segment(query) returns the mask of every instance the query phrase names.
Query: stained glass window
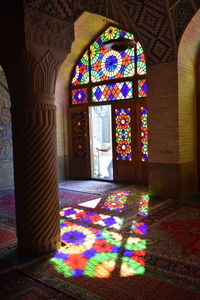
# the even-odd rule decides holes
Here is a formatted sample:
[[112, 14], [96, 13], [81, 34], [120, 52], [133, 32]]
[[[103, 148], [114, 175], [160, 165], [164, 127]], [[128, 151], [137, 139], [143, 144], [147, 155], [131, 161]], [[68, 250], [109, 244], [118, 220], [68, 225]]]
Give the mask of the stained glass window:
[[87, 84], [89, 81], [89, 59], [87, 51], [86, 52], [80, 60], [77, 65], [74, 72], [73, 71], [72, 82], [72, 86], [83, 84]]
[[133, 93], [132, 82], [128, 81], [126, 82], [116, 83], [98, 86], [93, 87], [92, 90], [92, 101], [95, 102], [99, 102], [116, 100], [129, 99], [133, 97]]
[[91, 56], [91, 76], [92, 82], [97, 82], [107, 80], [127, 77], [134, 76], [135, 72], [135, 63], [134, 65], [135, 58], [134, 49], [118, 52], [111, 50], [105, 49], [104, 43], [112, 39], [125, 38], [130, 39], [134, 39], [133, 35], [121, 29], [110, 26], [105, 32], [101, 34], [91, 46], [90, 48]]
[[137, 44], [137, 53], [136, 57], [137, 65], [137, 74], [141, 75], [146, 74], [146, 61], [143, 49], [140, 43], [138, 41]]
[[[77, 109], [74, 107], [80, 104], [87, 113], [89, 106], [105, 105], [109, 104], [112, 108], [111, 123], [114, 127], [112, 131], [114, 134], [111, 139], [115, 164], [113, 164], [115, 178], [117, 168], [122, 164], [128, 164], [120, 161], [131, 161], [128, 166], [132, 166], [139, 161], [144, 165], [148, 160], [148, 146], [147, 113], [146, 103], [147, 95], [146, 60], [144, 51], [141, 44], [134, 35], [113, 25], [109, 25], [84, 51], [84, 54], [80, 57], [72, 75], [71, 86], [70, 88], [71, 92], [71, 113]], [[74, 129], [75, 123], [73, 124], [72, 135], [74, 145], [73, 156], [81, 160], [89, 156], [89, 144], [87, 140], [89, 137], [90, 124], [88, 127], [87, 122], [83, 126], [83, 120], [79, 120], [81, 125], [76, 129]], [[133, 47], [122, 51], [116, 51], [107, 45], [113, 40], [122, 39], [131, 39]], [[108, 146], [102, 144], [102, 148]], [[75, 131], [75, 139], [73, 137]], [[125, 101], [127, 104], [121, 102]], [[102, 128], [104, 128], [105, 121]]]
[[142, 161], [147, 161], [148, 159], [148, 136], [147, 119], [147, 108], [143, 107], [141, 107], [141, 139]]
[[147, 95], [147, 83], [146, 79], [140, 79], [142, 80], [138, 80], [138, 96], [139, 98], [144, 97], [148, 96]]
[[130, 108], [126, 108], [128, 109], [115, 109], [115, 113], [116, 133], [116, 159], [119, 160], [132, 160], [132, 152], [131, 148], [132, 144], [131, 139], [131, 112]]
[[72, 104], [80, 104], [87, 103], [87, 88], [81, 88], [83, 89], [78, 89], [72, 90]]

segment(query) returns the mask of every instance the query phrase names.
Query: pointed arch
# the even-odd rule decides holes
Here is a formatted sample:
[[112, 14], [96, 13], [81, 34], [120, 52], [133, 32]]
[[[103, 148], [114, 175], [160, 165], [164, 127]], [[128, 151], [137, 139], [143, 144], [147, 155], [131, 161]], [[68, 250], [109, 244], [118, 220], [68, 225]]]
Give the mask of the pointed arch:
[[[71, 95], [70, 106], [69, 126], [71, 126], [71, 152], [70, 157], [71, 167], [71, 177], [83, 177], [90, 178], [90, 159], [88, 110], [89, 106], [102, 105], [110, 104], [112, 107], [112, 132], [114, 180], [147, 183], [147, 177], [148, 145], [147, 122], [147, 102], [146, 60], [143, 48], [137, 38], [132, 34], [110, 23], [84, 50], [80, 56], [72, 71], [71, 77], [70, 94]], [[134, 47], [119, 52], [105, 46], [105, 43], [120, 38], [131, 39], [134, 43]], [[72, 166], [79, 166], [79, 170], [77, 174], [77, 168]], [[82, 173], [83, 168], [86, 171]]]

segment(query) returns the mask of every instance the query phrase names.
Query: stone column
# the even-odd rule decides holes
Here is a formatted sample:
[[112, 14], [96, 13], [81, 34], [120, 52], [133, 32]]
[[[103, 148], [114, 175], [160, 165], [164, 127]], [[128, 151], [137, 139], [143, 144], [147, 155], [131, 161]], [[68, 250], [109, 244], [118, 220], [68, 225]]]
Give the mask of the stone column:
[[73, 24], [67, 23], [26, 8], [24, 12], [24, 41], [21, 35], [10, 34], [6, 52], [1, 53], [2, 64], [6, 74], [11, 94], [11, 105], [13, 141], [15, 193], [16, 205], [16, 215], [18, 246], [20, 252], [29, 255], [38, 255], [48, 253], [56, 249], [59, 238], [60, 229], [59, 226], [59, 213], [58, 190], [56, 146], [56, 108], [54, 102], [55, 83], [59, 67], [70, 49], [73, 38]]

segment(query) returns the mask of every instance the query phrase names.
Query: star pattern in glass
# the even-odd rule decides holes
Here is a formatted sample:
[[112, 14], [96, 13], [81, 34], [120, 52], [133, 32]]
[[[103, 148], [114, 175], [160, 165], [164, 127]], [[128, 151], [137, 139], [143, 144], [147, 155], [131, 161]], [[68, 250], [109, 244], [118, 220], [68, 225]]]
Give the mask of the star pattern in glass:
[[119, 160], [132, 160], [132, 152], [131, 148], [132, 144], [131, 139], [131, 112], [130, 108], [126, 108], [128, 109], [115, 109], [115, 113], [116, 133], [116, 159]]
[[141, 143], [142, 157], [141, 161], [148, 161], [148, 136], [147, 119], [147, 108], [143, 107], [141, 107]]

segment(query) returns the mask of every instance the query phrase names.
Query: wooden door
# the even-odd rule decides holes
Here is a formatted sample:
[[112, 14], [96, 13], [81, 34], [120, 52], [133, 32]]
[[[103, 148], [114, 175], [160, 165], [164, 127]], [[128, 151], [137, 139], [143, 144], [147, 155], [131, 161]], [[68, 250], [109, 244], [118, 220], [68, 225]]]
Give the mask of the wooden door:
[[90, 178], [90, 160], [89, 139], [88, 116], [87, 107], [81, 110], [75, 109], [71, 110], [69, 118], [69, 133], [70, 131], [69, 140], [69, 155], [70, 159], [69, 163], [70, 175], [71, 178], [78, 178], [83, 179]]

